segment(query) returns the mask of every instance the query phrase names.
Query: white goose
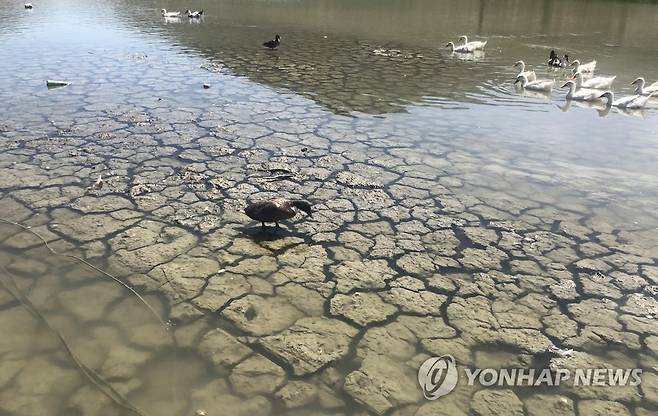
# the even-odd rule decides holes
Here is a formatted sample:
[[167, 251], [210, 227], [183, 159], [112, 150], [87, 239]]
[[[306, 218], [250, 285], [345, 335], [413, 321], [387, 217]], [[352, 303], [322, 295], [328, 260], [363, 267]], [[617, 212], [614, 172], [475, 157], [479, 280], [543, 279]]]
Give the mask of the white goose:
[[579, 90], [576, 89], [576, 83], [573, 81], [568, 81], [563, 84], [561, 88], [569, 87], [569, 91], [566, 96], [566, 100], [587, 101], [597, 101], [601, 99], [601, 91], [592, 89], [587, 89], [583, 88]]
[[165, 9], [161, 9], [161, 13], [163, 17], [168, 18], [173, 18], [180, 17], [180, 13], [181, 14], [179, 11], [175, 12], [169, 12]]
[[577, 59], [571, 63], [571, 66], [575, 68], [571, 71], [574, 75], [576, 72], [587, 73], [593, 73], [596, 67], [597, 61], [595, 60], [589, 62], [584, 64], [581, 64], [579, 60]]
[[527, 79], [529, 81], [534, 81], [537, 79], [535, 71], [526, 71], [525, 69], [525, 65], [524, 61], [520, 60], [514, 64], [514, 67], [520, 66], [520, 71], [517, 77], [521, 75], [524, 75]]
[[658, 92], [658, 81], [645, 88], [646, 81], [643, 77], [639, 77], [630, 84], [635, 86], [635, 94], [640, 95], [648, 95], [654, 92]]
[[484, 49], [488, 41], [474, 41], [468, 42], [468, 38], [466, 35], [462, 35], [461, 37], [460, 35], [459, 41], [463, 41], [462, 47], [463, 46], [468, 46], [474, 50], [480, 50]]
[[553, 89], [555, 82], [554, 80], [535, 80], [530, 82], [526, 76], [522, 74], [517, 76], [515, 83], [520, 83], [522, 88], [525, 89], [534, 91], [549, 92]]
[[616, 76], [606, 77], [599, 76], [586, 80], [584, 80], [581, 72], [576, 72], [571, 79], [575, 79], [577, 89], [583, 88], [600, 89], [609, 89], [616, 78]]
[[620, 98], [616, 100], [614, 98], [614, 93], [611, 91], [606, 91], [600, 95], [600, 98], [607, 98], [607, 106], [612, 106], [624, 109], [639, 109], [644, 108], [647, 103], [652, 96], [658, 95], [658, 91], [653, 92], [646, 96], [638, 95], [628, 96]]
[[467, 45], [463, 45], [455, 46], [454, 42], [451, 41], [446, 44], [446, 47], [450, 48], [451, 52], [462, 53], [473, 53], [475, 50]]

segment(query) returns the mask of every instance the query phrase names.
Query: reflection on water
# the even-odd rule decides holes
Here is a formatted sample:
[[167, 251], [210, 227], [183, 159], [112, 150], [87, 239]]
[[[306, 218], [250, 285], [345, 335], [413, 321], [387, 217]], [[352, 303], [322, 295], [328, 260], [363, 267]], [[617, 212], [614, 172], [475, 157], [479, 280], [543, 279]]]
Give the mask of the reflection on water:
[[[617, 75], [615, 92], [629, 93], [635, 76], [658, 79], [657, 4], [599, 1], [489, 1], [371, 0], [297, 1], [93, 2], [45, 0], [26, 13], [20, 3], [3, 2], [0, 11], [0, 216], [30, 226], [58, 251], [79, 255], [137, 289], [167, 325], [162, 325], [136, 296], [85, 264], [53, 255], [30, 233], [8, 225], [0, 226], [0, 279], [17, 290], [0, 289], [0, 333], [13, 335], [0, 338], [0, 414], [124, 415], [133, 405], [148, 415], [190, 415], [201, 409], [211, 415], [334, 414], [528, 414], [543, 407], [555, 414], [596, 414], [598, 406], [623, 406], [620, 411], [639, 416], [656, 413], [656, 289], [658, 237], [656, 107], [628, 113], [594, 103], [564, 102], [564, 91], [540, 94], [515, 89], [513, 63], [521, 58], [542, 77], [564, 80], [567, 74], [544, 65], [551, 49], [585, 60], [598, 59], [600, 73]], [[416, 369], [429, 355], [454, 354], [460, 365], [542, 367], [561, 363], [546, 352], [551, 343], [577, 351], [570, 364], [646, 368], [643, 388], [532, 390], [517, 387], [496, 395], [460, 384], [456, 391], [436, 402], [425, 401], [416, 385]], [[281, 234], [264, 236], [240, 213], [246, 201], [280, 194], [313, 201], [314, 217], [289, 223]], [[451, 54], [443, 45], [463, 34], [489, 41], [486, 53]], [[204, 8], [204, 19], [162, 19], [159, 9], [182, 10]], [[280, 32], [282, 47], [272, 52], [260, 44]], [[70, 81], [67, 87], [48, 90], [46, 79]], [[62, 338], [76, 355], [65, 354]]]
[[[643, 13], [648, 5], [636, 4], [629, 16], [628, 3], [596, 2], [592, 4], [547, 1], [543, 10], [528, 2], [500, 1], [488, 2], [418, 1], [410, 8], [397, 1], [324, 1], [312, 7], [299, 7], [296, 2], [254, 3], [228, 2], [200, 2], [207, 14], [202, 25], [190, 27], [186, 18], [181, 25], [164, 30], [150, 9], [124, 16], [129, 24], [158, 31], [222, 64], [232, 73], [303, 94], [338, 112], [361, 111], [374, 113], [400, 111], [409, 103], [427, 102], [423, 97], [443, 97], [454, 103], [467, 102], [489, 103], [492, 99], [509, 97], [509, 88], [500, 95], [482, 86], [487, 83], [498, 85], [508, 82], [513, 72], [509, 66], [521, 57], [539, 68], [541, 76], [564, 78], [562, 73], [549, 72], [543, 65], [550, 49], [555, 48], [582, 59], [599, 58], [601, 70], [619, 75], [618, 85], [625, 88], [637, 73], [652, 73], [657, 65], [653, 59], [646, 61], [647, 46], [658, 37], [651, 27], [656, 15]], [[489, 54], [449, 54], [443, 45], [449, 40], [456, 40], [461, 33], [490, 38]], [[283, 46], [274, 54], [259, 50], [261, 42], [279, 32], [283, 34]], [[382, 47], [402, 49], [402, 55], [386, 57], [372, 53]], [[631, 20], [635, 23], [625, 31], [609, 31], [621, 25], [620, 20]], [[462, 66], [453, 64], [456, 59], [480, 64]]]

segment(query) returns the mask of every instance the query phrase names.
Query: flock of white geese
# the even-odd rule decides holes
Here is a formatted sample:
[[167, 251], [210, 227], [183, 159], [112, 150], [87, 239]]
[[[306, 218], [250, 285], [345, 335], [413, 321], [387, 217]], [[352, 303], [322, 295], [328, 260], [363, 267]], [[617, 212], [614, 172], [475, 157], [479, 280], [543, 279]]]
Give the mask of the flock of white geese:
[[[585, 63], [575, 60], [569, 64], [567, 58], [560, 67], [565, 68], [567, 64], [571, 68], [568, 78], [560, 88], [569, 88], [566, 97], [567, 101], [595, 102], [605, 100], [607, 107], [615, 107], [623, 109], [642, 109], [652, 97], [658, 98], [658, 81], [648, 86], [643, 76], [636, 78], [631, 84], [635, 89], [633, 95], [616, 98], [611, 88], [617, 76], [594, 76], [597, 60]], [[519, 83], [522, 89], [547, 93], [552, 91], [556, 83], [555, 79], [538, 79], [534, 70], [527, 70], [524, 61], [520, 60], [513, 65], [519, 68], [519, 72], [516, 77], [515, 84]], [[446, 45], [453, 53], [471, 54], [484, 49], [488, 41], [468, 41], [468, 37], [464, 35], [458, 39], [459, 45], [449, 41]], [[554, 66], [551, 61], [555, 59], [553, 52], [549, 61], [549, 66]]]
[[[658, 81], [647, 87], [644, 77], [638, 77], [631, 83], [635, 88], [634, 95], [625, 96], [615, 99], [615, 95], [610, 89], [617, 76], [593, 76], [597, 62], [593, 61], [583, 64], [576, 60], [569, 64], [572, 68], [569, 79], [560, 88], [569, 88], [565, 99], [570, 100], [591, 102], [605, 99], [607, 105], [624, 109], [639, 109], [644, 108], [649, 100], [654, 96], [658, 97]], [[521, 69], [516, 78], [515, 83], [519, 83], [523, 89], [544, 92], [551, 92], [557, 82], [553, 79], [538, 79], [534, 71], [526, 71], [524, 61], [518, 61], [514, 64]]]

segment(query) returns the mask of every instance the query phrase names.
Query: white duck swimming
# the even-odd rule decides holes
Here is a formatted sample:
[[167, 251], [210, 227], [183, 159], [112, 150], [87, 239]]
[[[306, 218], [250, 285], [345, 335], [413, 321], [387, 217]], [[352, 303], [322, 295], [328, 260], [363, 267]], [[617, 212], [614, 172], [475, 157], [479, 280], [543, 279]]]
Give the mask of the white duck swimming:
[[535, 71], [526, 71], [525, 69], [525, 65], [524, 61], [520, 60], [514, 64], [514, 67], [520, 66], [520, 71], [517, 77], [521, 75], [524, 75], [527, 79], [529, 81], [534, 81], [537, 79]]
[[635, 86], [635, 94], [640, 95], [648, 95], [654, 92], [658, 91], [658, 81], [645, 88], [646, 80], [642, 77], [638, 77], [630, 84]]
[[593, 73], [596, 67], [597, 61], [595, 60], [591, 61], [587, 63], [581, 64], [579, 60], [575, 59], [571, 64], [571, 66], [575, 68], [571, 71], [574, 75], [576, 72], [587, 73]]
[[652, 96], [658, 95], [658, 91], [650, 93], [651, 94], [645, 96], [639, 95], [628, 96], [620, 98], [616, 100], [614, 98], [614, 93], [611, 91], [606, 91], [600, 95], [600, 98], [607, 98], [607, 106], [612, 106], [624, 109], [639, 109], [644, 108], [647, 103]]
[[616, 76], [606, 77], [599, 76], [584, 80], [581, 72], [576, 72], [571, 78], [575, 80], [577, 89], [583, 88], [600, 89], [609, 89], [616, 78]]
[[451, 52], [462, 53], [472, 53], [476, 50], [474, 49], [468, 45], [463, 45], [455, 46], [454, 42], [451, 41], [446, 44], [446, 48], [450, 48]]
[[581, 88], [580, 90], [577, 90], [576, 83], [573, 81], [568, 81], [563, 84], [561, 88], [569, 87], [569, 90], [566, 96], [566, 100], [587, 101], [597, 101], [601, 99], [601, 92], [598, 90]]
[[522, 74], [517, 76], [515, 83], [520, 83], [522, 88], [525, 89], [534, 91], [549, 92], [553, 89], [555, 82], [554, 80], [535, 80], [530, 82], [526, 76]]
[[161, 13], [163, 17], [167, 18], [173, 18], [180, 17], [180, 13], [181, 14], [179, 11], [175, 12], [169, 12], [165, 9], [161, 9]]
[[186, 13], [188, 17], [189, 18], [201, 18], [203, 15], [203, 9], [199, 11], [192, 11], [188, 9], [187, 11], [186, 9]]
[[474, 50], [480, 50], [484, 49], [488, 41], [474, 41], [468, 42], [468, 38], [466, 35], [462, 35], [461, 37], [460, 35], [459, 41], [463, 40], [463, 44], [460, 46], [468, 46]]

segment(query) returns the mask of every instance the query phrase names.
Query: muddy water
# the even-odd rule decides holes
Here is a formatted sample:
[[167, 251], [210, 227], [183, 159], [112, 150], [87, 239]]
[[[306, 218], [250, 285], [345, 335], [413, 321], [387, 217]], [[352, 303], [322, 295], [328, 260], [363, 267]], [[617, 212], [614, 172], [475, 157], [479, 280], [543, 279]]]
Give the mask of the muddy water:
[[[655, 4], [624, 2], [452, 2], [446, 1], [194, 2], [206, 12], [201, 21], [161, 19], [158, 9], [187, 9], [181, 2], [88, 2], [40, 1], [31, 12], [12, 2], [0, 6], [0, 218], [0, 250], [0, 414], [22, 415], [209, 414], [397, 414], [404, 415], [527, 414], [654, 414], [658, 408], [656, 361], [658, 346], [658, 265], [656, 104], [634, 114], [566, 104], [562, 90], [547, 96], [524, 94], [514, 88], [512, 62], [522, 58], [543, 77], [566, 78], [542, 65], [551, 47], [585, 60], [598, 59], [600, 73], [617, 75], [615, 93], [630, 93], [628, 83], [640, 74], [655, 82], [658, 63]], [[455, 391], [436, 401], [425, 400], [415, 378], [417, 370], [427, 357], [452, 354], [461, 368], [643, 368], [642, 385], [621, 387], [482, 388], [461, 378]], [[293, 221], [277, 232], [264, 232], [241, 213], [247, 201], [278, 195], [308, 199], [314, 203], [314, 217]], [[462, 57], [448, 54], [440, 46], [464, 33], [490, 41], [484, 55]], [[278, 32], [284, 37], [280, 50], [267, 52], [258, 46]], [[69, 87], [47, 90], [45, 79], [69, 80]], [[551, 345], [575, 351], [564, 358], [546, 351]]]

